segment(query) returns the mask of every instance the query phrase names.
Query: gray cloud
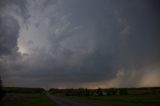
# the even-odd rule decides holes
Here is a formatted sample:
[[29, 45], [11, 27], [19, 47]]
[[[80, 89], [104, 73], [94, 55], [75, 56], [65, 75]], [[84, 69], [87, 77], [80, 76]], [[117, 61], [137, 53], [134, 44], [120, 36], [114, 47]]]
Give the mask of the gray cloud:
[[23, 0], [13, 0], [15, 1], [11, 0], [1, 0], [0, 2], [0, 6], [1, 14], [5, 14], [7, 13], [5, 12], [10, 13], [10, 11], [11, 11], [23, 17], [24, 21], [26, 21], [29, 17], [29, 15], [27, 11], [27, 1], [25, 0], [21, 1]]
[[[122, 11], [119, 11], [120, 16], [123, 22], [124, 19], [127, 23], [131, 28], [131, 29], [129, 32], [127, 40], [125, 43], [121, 42], [117, 42], [120, 44], [119, 47], [119, 52], [121, 59], [121, 63], [123, 59], [125, 63], [132, 62], [133, 64], [142, 66], [142, 65], [151, 64], [157, 61], [160, 50], [158, 46], [160, 45], [159, 42], [159, 25], [160, 25], [159, 21], [156, 16], [157, 14], [154, 13], [152, 9], [153, 8], [148, 7], [148, 2], [146, 1], [145, 3], [144, 1], [137, 4], [138, 1], [128, 2], [130, 1], [126, 1], [122, 2], [117, 7]], [[127, 5], [121, 4], [125, 2]]]
[[[20, 11], [29, 14], [27, 24], [27, 28], [23, 26], [23, 23], [18, 19], [16, 20], [12, 17], [1, 17], [0, 26], [5, 36], [0, 36], [0, 39], [5, 38], [4, 42], [0, 42], [2, 46], [0, 44], [0, 53], [6, 54], [8, 52], [12, 51], [13, 48], [19, 48], [19, 55], [11, 55], [0, 60], [1, 64], [6, 71], [3, 76], [6, 85], [22, 86], [59, 87], [67, 87], [95, 86], [95, 85], [104, 87], [115, 86], [121, 87], [132, 86], [145, 86], [154, 82], [155, 86], [158, 85], [157, 79], [160, 74], [159, 71], [160, 56], [159, 41], [160, 40], [159, 33], [160, 24], [158, 10], [156, 5], [157, 1], [140, 1], [136, 0], [132, 1], [125, 0], [121, 1], [101, 0], [102, 1], [90, 0], [76, 0], [62, 1], [64, 0], [46, 1], [42, 0], [38, 2], [28, 1], [24, 3], [17, 0], [14, 4], [19, 5]], [[150, 73], [155, 80], [146, 80]], [[7, 33], [12, 32], [12, 36]], [[12, 57], [16, 57], [13, 62]], [[21, 18], [25, 18], [22, 14]], [[155, 5], [156, 9], [152, 7]]]
[[16, 52], [17, 50], [17, 41], [19, 33], [19, 30], [20, 28], [18, 23], [13, 17], [9, 16], [0, 16], [0, 34], [1, 32], [0, 39], [0, 54], [1, 56], [7, 54], [11, 54], [12, 52]]

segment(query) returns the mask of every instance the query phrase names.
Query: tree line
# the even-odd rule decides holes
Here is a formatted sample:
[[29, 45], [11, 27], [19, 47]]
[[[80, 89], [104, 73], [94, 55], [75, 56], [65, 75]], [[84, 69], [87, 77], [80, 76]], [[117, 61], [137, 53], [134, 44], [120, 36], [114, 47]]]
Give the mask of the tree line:
[[74, 88], [68, 89], [60, 89], [52, 88], [48, 91], [51, 93], [55, 95], [59, 95], [72, 96], [103, 96], [118, 95], [138, 95], [153, 94], [160, 94], [160, 87], [147, 87], [145, 88], [118, 88], [102, 89], [103, 88], [95, 89], [89, 89], [85, 88], [73, 89]]
[[43, 93], [45, 90], [42, 88], [33, 88], [19, 87], [4, 87], [4, 91], [7, 93]]

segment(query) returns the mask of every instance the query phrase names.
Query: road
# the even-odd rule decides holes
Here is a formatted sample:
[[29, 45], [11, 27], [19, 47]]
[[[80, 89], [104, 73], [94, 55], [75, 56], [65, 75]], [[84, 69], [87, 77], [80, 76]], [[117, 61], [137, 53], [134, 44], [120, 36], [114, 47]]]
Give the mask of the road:
[[70, 99], [62, 97], [57, 96], [53, 96], [49, 94], [47, 94], [48, 97], [55, 103], [56, 103], [57, 106], [109, 106], [111, 105], [106, 105], [102, 104], [104, 105], [95, 103], [88, 102], [82, 101], [84, 102], [76, 101], [74, 99], [74, 101]]

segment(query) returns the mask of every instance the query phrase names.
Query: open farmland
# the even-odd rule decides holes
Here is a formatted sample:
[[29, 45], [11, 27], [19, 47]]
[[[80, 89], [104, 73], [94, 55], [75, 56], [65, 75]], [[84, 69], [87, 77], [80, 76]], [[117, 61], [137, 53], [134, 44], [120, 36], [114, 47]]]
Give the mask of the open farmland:
[[[71, 96], [67, 97], [67, 98], [77, 101], [82, 102], [86, 101], [87, 102], [95, 103], [104, 104], [102, 105], [106, 106], [104, 105], [109, 106], [107, 105], [112, 106], [160, 106], [160, 95], [126, 95], [120, 96], [114, 95], [116, 96]], [[63, 98], [65, 98], [64, 96]]]
[[5, 90], [6, 94], [1, 103], [0, 104], [0, 105], [5, 106], [54, 106], [53, 102], [50, 100], [48, 98], [45, 94], [45, 93], [44, 89], [40, 88], [28, 88], [12, 87], [8, 87], [3, 89]]
[[5, 106], [160, 106], [160, 89], [159, 87], [137, 88], [122, 88], [98, 89], [88, 89], [84, 88], [74, 89], [57, 89], [53, 88], [48, 91], [49, 92], [46, 91], [42, 88], [32, 88], [10, 87], [8, 87], [3, 89], [6, 93], [6, 94], [2, 101], [0, 105]]
[[49, 100], [47, 96], [43, 94], [42, 95], [40, 94], [8, 94], [4, 99], [1, 104], [3, 106], [53, 106], [53, 103]]
[[[50, 89], [50, 94], [51, 92], [54, 97], [52, 98], [56, 101], [54, 102], [63, 102], [76, 101], [76, 103], [82, 103], [80, 104], [86, 103], [91, 104], [88, 106], [94, 106], [96, 103], [96, 106], [160, 106], [160, 89], [159, 87], [155, 87], [151, 88], [147, 87], [149, 88], [120, 88], [102, 89], [64, 89]], [[59, 106], [61, 106], [60, 104]], [[69, 106], [68, 104], [67, 106]], [[76, 106], [78, 106], [77, 104]]]

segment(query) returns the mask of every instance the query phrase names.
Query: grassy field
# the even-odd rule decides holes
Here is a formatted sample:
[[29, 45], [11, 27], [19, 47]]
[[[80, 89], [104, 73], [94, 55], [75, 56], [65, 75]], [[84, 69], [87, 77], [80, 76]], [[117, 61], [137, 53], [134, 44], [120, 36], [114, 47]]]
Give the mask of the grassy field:
[[0, 104], [2, 106], [54, 106], [54, 103], [53, 105], [52, 101], [49, 100], [47, 96], [43, 94], [44, 95], [40, 94], [9, 94]]
[[87, 96], [89, 97], [85, 96], [81, 97], [77, 96], [76, 97], [74, 96], [67, 96], [67, 98], [79, 100], [92, 102], [95, 103], [109, 104], [113, 106], [160, 106], [160, 95], [127, 95], [125, 96]]

